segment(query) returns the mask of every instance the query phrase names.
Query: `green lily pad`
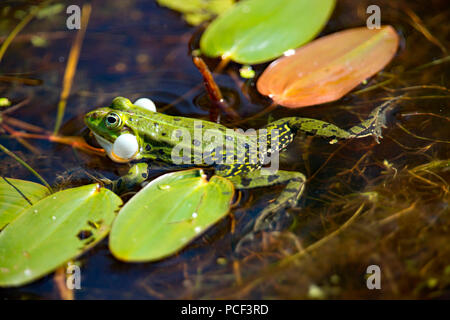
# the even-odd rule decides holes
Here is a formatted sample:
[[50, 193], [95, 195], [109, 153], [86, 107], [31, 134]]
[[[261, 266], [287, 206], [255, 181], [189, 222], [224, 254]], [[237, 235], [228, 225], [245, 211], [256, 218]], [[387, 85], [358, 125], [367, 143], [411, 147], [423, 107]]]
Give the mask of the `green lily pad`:
[[217, 19], [213, 21], [202, 36], [200, 43], [200, 50], [208, 57], [220, 57], [244, 64], [253, 64], [266, 62], [281, 56], [284, 52], [298, 47], [313, 39], [325, 25], [335, 5], [335, 0], [245, 0], [239, 2], [229, 10], [220, 15]]
[[33, 204], [50, 194], [49, 190], [45, 187], [43, 185], [32, 182], [10, 178], [5, 178], [1, 177], [0, 180], [0, 231], [9, 223], [19, 216], [20, 213]]
[[121, 199], [112, 192], [95, 184], [65, 190], [50, 195], [26, 209], [0, 232], [0, 286], [18, 286], [28, 283], [49, 273], [67, 261], [73, 259], [93, 246], [105, 237], [108, 233], [116, 212], [122, 203]]
[[158, 4], [179, 12], [183, 14], [183, 17], [187, 23], [195, 26], [200, 24], [213, 18], [223, 12], [229, 8], [234, 4], [235, 0], [157, 0]]
[[166, 174], [151, 182], [133, 197], [121, 210], [113, 225], [109, 240], [109, 247], [114, 256], [120, 260], [138, 262], [157, 260], [166, 257], [175, 253], [199, 236], [228, 213], [234, 190], [232, 183], [225, 178], [214, 176], [208, 181], [201, 170], [195, 169]]

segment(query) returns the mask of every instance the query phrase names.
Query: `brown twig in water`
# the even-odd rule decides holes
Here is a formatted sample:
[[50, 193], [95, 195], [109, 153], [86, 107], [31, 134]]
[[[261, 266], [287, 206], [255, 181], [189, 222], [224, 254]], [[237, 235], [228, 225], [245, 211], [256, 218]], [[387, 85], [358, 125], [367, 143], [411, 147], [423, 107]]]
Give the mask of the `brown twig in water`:
[[450, 55], [447, 55], [447, 56], [440, 59], [434, 60], [432, 61], [419, 66], [411, 70], [404, 72], [407, 73], [416, 72], [429, 67], [438, 65], [449, 62], [450, 60]]
[[58, 109], [56, 121], [53, 133], [57, 135], [61, 125], [63, 119], [68, 96], [70, 92], [77, 65], [82, 44], [87, 27], [91, 11], [91, 4], [84, 4], [82, 8], [81, 28], [78, 32], [75, 39], [70, 51], [68, 60], [65, 71], [63, 82], [63, 89], [61, 93], [60, 100], [58, 104]]
[[444, 53], [447, 53], [447, 50], [437, 38], [433, 36], [430, 32], [425, 26], [419, 16], [408, 7], [406, 7], [406, 12], [411, 19], [412, 20], [412, 24], [411, 25], [418, 31], [424, 35], [426, 39], [427, 39], [432, 43], [439, 47]]
[[242, 278], [240, 268], [240, 262], [238, 260], [234, 260], [233, 263], [233, 270], [235, 277], [237, 286], [242, 284]]
[[401, 114], [401, 117], [418, 116], [431, 116], [435, 117], [449, 121], [450, 121], [450, 118], [448, 117], [447, 117], [432, 113], [417, 112], [413, 112], [411, 113], [407, 113]]
[[36, 79], [25, 78], [19, 77], [14, 76], [0, 75], [0, 81], [7, 82], [12, 82], [19, 83], [32, 86], [37, 86], [42, 84], [42, 80]]
[[84, 151], [90, 153], [98, 155], [103, 155], [105, 154], [103, 149], [93, 147], [86, 143], [86, 142], [82, 137], [78, 136], [64, 136], [54, 135], [50, 133], [45, 132], [44, 134], [36, 134], [16, 131], [5, 124], [1, 124], [2, 128], [6, 130], [12, 137], [17, 138], [38, 139], [47, 140], [53, 142], [69, 145], [73, 147]]
[[22, 107], [30, 102], [31, 98], [29, 97], [27, 97], [27, 98], [16, 104], [1, 112], [1, 115], [4, 116], [5, 114], [9, 114], [13, 112]]
[[67, 288], [66, 283], [66, 267], [62, 266], [55, 270], [53, 279], [58, 290], [59, 295], [62, 300], [74, 300], [74, 297], [73, 290]]
[[2, 114], [3, 122], [18, 128], [29, 131], [38, 133], [42, 133], [46, 131], [44, 129], [39, 127], [22, 121], [8, 116], [3, 116]]
[[211, 73], [209, 69], [202, 59], [198, 57], [193, 57], [193, 61], [196, 66], [199, 70], [203, 77], [205, 86], [209, 97], [212, 103], [216, 110], [211, 110], [210, 115], [211, 120], [213, 121], [217, 118], [218, 114], [217, 110], [219, 109], [221, 110], [234, 119], [238, 119], [239, 115], [235, 111], [229, 107], [224, 99], [220, 90], [213, 78]]
[[414, 90], [427, 89], [440, 90], [450, 92], [450, 89], [447, 88], [442, 86], [434, 85], [419, 85], [415, 86], [412, 86], [408, 87], [391, 89], [386, 87], [385, 89], [389, 91], [409, 91]]
[[411, 132], [400, 124], [398, 123], [396, 123], [397, 126], [405, 132], [410, 135], [418, 139], [422, 140], [435, 142], [442, 143], [450, 143], [450, 141], [441, 140], [428, 138], [426, 137], [422, 137], [415, 134]]

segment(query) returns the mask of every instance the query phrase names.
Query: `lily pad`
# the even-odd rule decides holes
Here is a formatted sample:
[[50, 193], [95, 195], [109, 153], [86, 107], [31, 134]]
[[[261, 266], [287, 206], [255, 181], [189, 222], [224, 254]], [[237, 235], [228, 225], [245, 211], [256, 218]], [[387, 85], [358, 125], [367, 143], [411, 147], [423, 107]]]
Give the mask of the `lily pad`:
[[157, 0], [158, 4], [179, 12], [183, 14], [183, 17], [187, 23], [195, 26], [200, 24], [211, 19], [230, 8], [234, 4], [235, 0]]
[[121, 199], [112, 192], [95, 184], [65, 190], [50, 195], [26, 209], [0, 232], [0, 286], [18, 286], [28, 283], [49, 273], [67, 261], [73, 259], [93, 246], [105, 237], [108, 233], [116, 212], [122, 203]]
[[138, 262], [157, 260], [174, 254], [200, 235], [225, 216], [229, 210], [234, 191], [234, 187], [230, 181], [222, 177], [214, 176], [208, 181], [201, 170], [196, 169], [166, 174], [152, 181], [132, 198], [121, 210], [113, 225], [109, 240], [109, 247], [115, 257], [123, 261]]
[[381, 70], [389, 63], [394, 56], [398, 48], [399, 38], [395, 30], [390, 26], [384, 26], [380, 29], [371, 30], [365, 27], [350, 29], [328, 35], [297, 49], [293, 55], [280, 58], [269, 65], [257, 81], [257, 88], [259, 92], [272, 98], [276, 103], [286, 107], [294, 108], [314, 105], [333, 101], [339, 99], [361, 83]]
[[296, 48], [306, 43], [315, 37], [325, 25], [335, 5], [335, 0], [243, 0], [222, 14], [210, 24], [201, 38], [200, 47], [203, 54], [210, 57], [220, 57], [244, 64], [253, 64], [266, 62], [278, 57], [288, 50]]
[[9, 223], [19, 216], [20, 213], [33, 204], [50, 194], [49, 190], [45, 187], [43, 185], [28, 181], [1, 177], [0, 180], [0, 231]]

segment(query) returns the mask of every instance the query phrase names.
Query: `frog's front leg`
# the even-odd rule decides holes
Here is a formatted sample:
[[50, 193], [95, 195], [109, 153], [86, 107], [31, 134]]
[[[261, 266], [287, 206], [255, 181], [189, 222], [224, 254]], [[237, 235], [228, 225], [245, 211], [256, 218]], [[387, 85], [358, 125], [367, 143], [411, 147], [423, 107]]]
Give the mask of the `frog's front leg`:
[[232, 181], [237, 189], [248, 189], [258, 187], [263, 187], [278, 184], [286, 184], [285, 188], [276, 200], [271, 203], [266, 207], [264, 209], [256, 220], [254, 224], [253, 230], [256, 231], [264, 230], [266, 218], [272, 213], [289, 206], [290, 207], [295, 205], [301, 196], [303, 192], [306, 179], [304, 175], [300, 172], [282, 171], [278, 171], [272, 174], [262, 174], [262, 170], [256, 170], [243, 175], [227, 177], [230, 181]]
[[[174, 169], [173, 165], [162, 162], [154, 161], [151, 166], [147, 162], [142, 162], [132, 165], [127, 174], [113, 181], [112, 182], [112, 191], [119, 195], [129, 191], [137, 190], [137, 187], [142, 187], [144, 182], [146, 181], [150, 174], [150, 169], [155, 170], [162, 170], [163, 172], [169, 169]], [[181, 167], [186, 169], [191, 167], [191, 165], [181, 165]]]
[[148, 177], [148, 164], [143, 162], [144, 163], [138, 163], [133, 165], [129, 170], [127, 174], [117, 179], [112, 182], [112, 191], [119, 195], [125, 192], [135, 189], [135, 187], [142, 184]]

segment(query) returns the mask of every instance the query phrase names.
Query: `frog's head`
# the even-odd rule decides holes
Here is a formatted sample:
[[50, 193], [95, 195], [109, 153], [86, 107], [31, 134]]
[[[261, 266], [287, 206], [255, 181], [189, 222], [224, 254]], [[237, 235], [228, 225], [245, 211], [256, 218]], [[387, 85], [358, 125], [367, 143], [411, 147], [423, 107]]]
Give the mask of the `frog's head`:
[[126, 125], [131, 114], [127, 109], [133, 106], [129, 100], [124, 98], [116, 98], [111, 106], [97, 109], [86, 114], [84, 119], [87, 126], [91, 130], [99, 144], [103, 147], [110, 158], [116, 162], [128, 162], [139, 157], [139, 144], [133, 129]]

